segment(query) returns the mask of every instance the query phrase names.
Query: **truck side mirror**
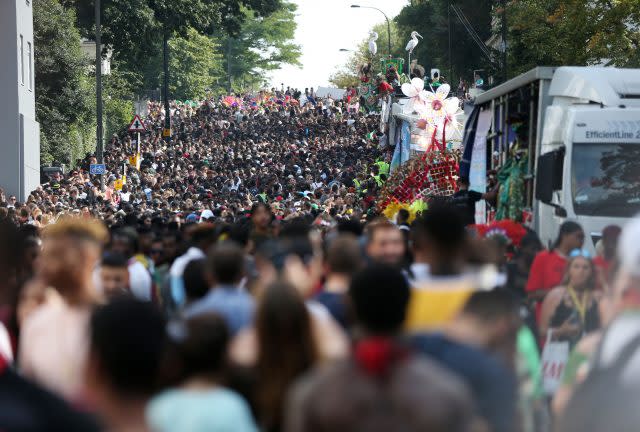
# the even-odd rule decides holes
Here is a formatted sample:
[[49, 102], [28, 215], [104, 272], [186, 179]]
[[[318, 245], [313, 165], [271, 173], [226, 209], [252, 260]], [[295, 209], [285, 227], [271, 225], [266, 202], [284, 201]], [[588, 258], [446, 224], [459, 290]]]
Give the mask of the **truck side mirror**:
[[564, 218], [565, 218], [569, 215], [568, 214], [565, 208], [561, 206], [557, 205], [553, 206], [555, 207], [554, 214], [559, 217]]
[[554, 191], [561, 190], [562, 186], [563, 168], [565, 149], [563, 148], [539, 156], [536, 174], [535, 196], [537, 200], [547, 204], [551, 204]]

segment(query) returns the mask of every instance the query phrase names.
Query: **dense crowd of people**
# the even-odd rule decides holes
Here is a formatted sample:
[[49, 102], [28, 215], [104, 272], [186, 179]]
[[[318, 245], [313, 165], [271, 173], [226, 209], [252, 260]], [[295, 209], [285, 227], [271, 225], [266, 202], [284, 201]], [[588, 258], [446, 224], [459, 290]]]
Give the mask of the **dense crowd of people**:
[[[393, 221], [375, 214], [375, 196], [387, 170], [384, 151], [365, 137], [377, 128], [375, 117], [344, 112], [340, 103], [307, 95], [303, 107], [286, 93], [256, 100], [250, 97], [172, 105], [174, 135], [169, 142], [160, 138], [163, 119], [159, 104], [151, 104], [141, 145], [142, 164], [125, 172], [121, 163], [137, 151], [130, 139], [114, 137], [107, 151], [106, 189], [85, 171], [93, 156], [68, 176], [54, 175], [23, 204], [3, 195], [0, 210], [0, 414], [0, 429], [10, 431], [259, 431], [311, 432], [340, 431], [502, 432], [634, 430], [638, 419], [632, 404], [637, 400], [640, 335], [639, 218], [622, 229], [614, 225], [605, 228], [596, 255], [583, 249], [585, 232], [576, 222], [564, 222], [552, 247], [546, 250], [532, 230], [516, 243], [499, 233], [483, 237], [469, 225], [468, 210], [447, 199], [434, 200], [414, 219], [403, 209]], [[127, 183], [118, 191], [115, 184], [125, 174]]]
[[[113, 225], [130, 214], [178, 222], [211, 217], [232, 222], [247, 214], [255, 201], [269, 202], [272, 212], [281, 219], [311, 212], [318, 215], [325, 213], [332, 218], [365, 214], [373, 206], [373, 198], [388, 173], [388, 155], [379, 149], [375, 134], [380, 122], [376, 117], [348, 111], [342, 101], [315, 97], [307, 90], [301, 101], [289, 95], [289, 91], [213, 99], [195, 103], [172, 102], [171, 107], [172, 137], [170, 142], [162, 139], [165, 111], [160, 103], [150, 102], [140, 145], [135, 143], [136, 135], [124, 133], [109, 140], [104, 153], [106, 172], [102, 177], [90, 174], [90, 165], [97, 162], [95, 155], [89, 155], [68, 173], [54, 172], [22, 204], [0, 191], [0, 215], [44, 226], [61, 214], [78, 213], [99, 217]], [[140, 152], [139, 162], [129, 163]]]

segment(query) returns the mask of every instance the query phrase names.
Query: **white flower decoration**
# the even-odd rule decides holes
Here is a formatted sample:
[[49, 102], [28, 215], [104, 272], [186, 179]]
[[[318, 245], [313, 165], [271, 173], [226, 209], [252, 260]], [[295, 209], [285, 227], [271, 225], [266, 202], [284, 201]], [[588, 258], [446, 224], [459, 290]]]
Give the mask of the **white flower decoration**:
[[444, 101], [446, 114], [445, 119], [443, 125], [446, 123], [445, 129], [446, 139], [448, 141], [457, 137], [459, 138], [461, 134], [461, 129], [462, 125], [458, 119], [458, 117], [462, 112], [459, 106], [459, 102], [458, 98], [449, 98]]
[[[457, 118], [461, 111], [459, 107], [459, 99], [456, 97], [447, 98], [450, 90], [450, 85], [444, 84], [438, 88], [436, 92], [424, 92], [425, 99], [424, 101], [423, 110], [420, 114], [421, 120], [417, 124], [417, 128], [422, 129], [425, 137], [430, 140], [434, 140], [443, 144], [459, 136], [461, 125]], [[431, 149], [434, 144], [432, 141], [427, 147]]]
[[[425, 96], [426, 108], [423, 116], [430, 125], [441, 125], [449, 113], [453, 114], [457, 110], [459, 102], [457, 97], [447, 98], [450, 91], [450, 87], [448, 84], [444, 84], [439, 86], [435, 93], [431, 92], [425, 92]], [[455, 111], [451, 111], [455, 108]]]
[[401, 89], [404, 95], [410, 98], [404, 106], [403, 111], [406, 114], [410, 114], [414, 112], [423, 113], [426, 107], [427, 96], [428, 92], [424, 90], [424, 81], [419, 78], [413, 78], [410, 83], [406, 83], [402, 84]]

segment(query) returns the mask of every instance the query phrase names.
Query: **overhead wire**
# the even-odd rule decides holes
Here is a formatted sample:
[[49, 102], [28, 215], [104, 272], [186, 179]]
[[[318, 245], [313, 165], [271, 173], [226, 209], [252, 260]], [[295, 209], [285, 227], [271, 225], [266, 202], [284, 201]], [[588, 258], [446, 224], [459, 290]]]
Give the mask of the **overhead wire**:
[[464, 14], [456, 5], [450, 5], [451, 9], [453, 10], [456, 15], [458, 19], [463, 25], [466, 31], [482, 52], [493, 65], [495, 62], [488, 47], [482, 40]]

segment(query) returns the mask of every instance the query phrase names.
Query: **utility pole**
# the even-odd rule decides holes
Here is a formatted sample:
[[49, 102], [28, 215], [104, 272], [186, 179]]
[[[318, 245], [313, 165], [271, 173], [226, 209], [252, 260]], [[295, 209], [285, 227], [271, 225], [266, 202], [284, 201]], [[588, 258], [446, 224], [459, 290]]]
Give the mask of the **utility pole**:
[[163, 59], [164, 77], [163, 84], [164, 98], [165, 120], [164, 124], [163, 137], [170, 141], [171, 125], [170, 111], [169, 92], [169, 56], [168, 37], [168, 33], [165, 28], [163, 39]]
[[[96, 146], [97, 160], [98, 164], [104, 164], [103, 145], [103, 123], [102, 100], [102, 73], [101, 68], [102, 64], [101, 47], [101, 4], [100, 0], [95, 0], [95, 17], [96, 33], [95, 37], [96, 47], [96, 58], [95, 62], [96, 82], [96, 113], [97, 117], [96, 136]], [[104, 188], [104, 177], [102, 174], [100, 177], [101, 188]]]
[[227, 50], [227, 81], [228, 79], [227, 88], [227, 92], [230, 96], [232, 87], [231, 78], [231, 37], [228, 37]]
[[449, 68], [449, 82], [453, 84], [452, 65], [452, 39], [451, 16], [451, 0], [448, 0], [448, 46]]
[[504, 82], [506, 82], [508, 78], [507, 52], [507, 37], [506, 6], [507, 8], [506, 0], [502, 0], [502, 30], [501, 28], [503, 49], [502, 58], [503, 74]]

